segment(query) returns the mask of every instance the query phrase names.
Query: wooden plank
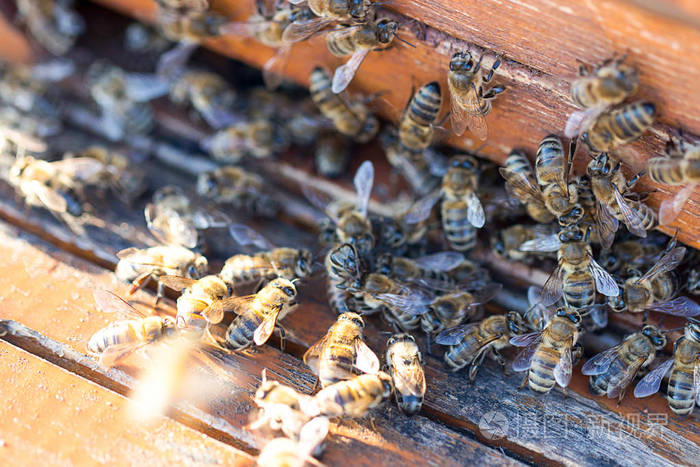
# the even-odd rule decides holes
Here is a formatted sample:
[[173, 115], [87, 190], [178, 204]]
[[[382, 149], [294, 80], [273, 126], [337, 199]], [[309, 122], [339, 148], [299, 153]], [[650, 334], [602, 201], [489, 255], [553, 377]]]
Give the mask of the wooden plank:
[[43, 466], [86, 466], [98, 464], [115, 465], [144, 465], [163, 466], [182, 464], [197, 466], [214, 465], [246, 466], [255, 464], [253, 456], [209, 437], [164, 417], [150, 426], [136, 424], [124, 417], [127, 402], [124, 397], [52, 364], [5, 342], [0, 341], [0, 372], [3, 382], [3, 389], [0, 398], [0, 415], [4, 421], [0, 426], [0, 435], [4, 466], [18, 466], [35, 465], [40, 458]]
[[[0, 267], [0, 290], [7, 291], [2, 294], [2, 309], [0, 319], [20, 321], [40, 336], [32, 338], [59, 362], [87, 374], [99, 373], [117, 387], [129, 386], [130, 378], [117, 368], [105, 372], [83, 356], [85, 343], [94, 332], [108, 323], [110, 318], [94, 310], [91, 294], [95, 288], [106, 288], [122, 295], [127, 286], [118, 283], [112, 273], [58, 250], [2, 224], [0, 231], [0, 254], [6, 259]], [[411, 464], [439, 464], [460, 465], [462, 459], [472, 458], [478, 464], [505, 463], [518, 464], [518, 462], [461, 434], [421, 416], [407, 419], [393, 407], [377, 413], [376, 433], [369, 431], [369, 421], [352, 421], [333, 426], [324, 459], [330, 465], [339, 464], [351, 454], [357, 457], [357, 465], [400, 462]], [[251, 396], [259, 382], [262, 369], [268, 367], [270, 376], [309, 393], [314, 380], [300, 361], [269, 346], [249, 352], [228, 355], [218, 352], [214, 354], [229, 374], [229, 378], [218, 380], [222, 387], [230, 387], [231, 395], [213, 403], [180, 404], [177, 408], [190, 418], [204, 424], [205, 430], [230, 442], [237, 441], [258, 449], [260, 442], [245, 429], [251, 407]], [[19, 325], [12, 325], [6, 338], [17, 344], [27, 345], [28, 333]], [[134, 300], [151, 303], [152, 297], [140, 292]], [[175, 313], [171, 302], [163, 306], [163, 312]]]

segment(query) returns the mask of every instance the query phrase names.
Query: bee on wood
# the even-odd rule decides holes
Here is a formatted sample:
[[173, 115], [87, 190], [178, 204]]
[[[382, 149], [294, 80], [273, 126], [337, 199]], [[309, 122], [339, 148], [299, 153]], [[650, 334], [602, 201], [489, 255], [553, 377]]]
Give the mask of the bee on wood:
[[379, 129], [379, 122], [362, 100], [349, 100], [332, 92], [331, 88], [332, 84], [330, 76], [327, 71], [320, 67], [315, 67], [310, 76], [310, 84], [309, 89], [312, 101], [316, 104], [322, 115], [330, 120], [338, 132], [351, 138], [358, 143], [365, 143], [371, 140], [377, 133]]
[[321, 340], [308, 349], [303, 358], [304, 363], [318, 376], [318, 381], [323, 389], [338, 382], [350, 379], [358, 372], [373, 374], [378, 372], [380, 367], [379, 359], [363, 340], [364, 321], [360, 315], [350, 312], [339, 314], [336, 321]]
[[233, 166], [223, 166], [212, 171], [199, 174], [196, 187], [198, 194], [217, 203], [230, 204], [253, 214], [268, 217], [275, 216], [279, 209], [279, 203], [266, 194], [263, 180], [258, 176]]
[[18, 0], [16, 3], [18, 20], [27, 27], [34, 39], [53, 55], [64, 55], [72, 48], [77, 38], [85, 30], [85, 23], [83, 19], [72, 7], [72, 1], [48, 0]]
[[686, 325], [684, 335], [675, 342], [673, 358], [664, 361], [646, 375], [635, 387], [634, 394], [636, 398], [643, 398], [658, 392], [664, 376], [671, 370], [667, 390], [667, 400], [672, 411], [677, 415], [686, 416], [691, 414], [700, 396], [700, 322], [690, 319]]
[[441, 332], [435, 339], [438, 344], [450, 346], [444, 355], [445, 362], [453, 371], [457, 371], [469, 365], [469, 378], [472, 383], [486, 355], [496, 359], [504, 369], [506, 364], [505, 359], [500, 355], [499, 351], [509, 346], [509, 339], [527, 332], [527, 327], [521, 315], [513, 310], [504, 315], [496, 315], [488, 317], [481, 321], [447, 329]]
[[279, 130], [276, 124], [268, 119], [257, 119], [250, 121], [244, 120], [232, 124], [218, 131], [211, 136], [203, 140], [201, 144], [202, 148], [209, 152], [215, 160], [225, 163], [238, 163], [244, 156], [251, 156], [259, 159], [268, 158], [277, 153], [281, 152], [289, 144]]
[[388, 340], [385, 357], [387, 372], [392, 378], [397, 405], [406, 415], [414, 415], [420, 411], [426, 390], [426, 385], [421, 352], [413, 337], [409, 334], [399, 334], [391, 336]]
[[87, 350], [91, 355], [98, 356], [100, 360], [100, 364], [108, 368], [114, 366], [122, 359], [149, 344], [166, 338], [176, 333], [175, 321], [171, 317], [148, 316], [138, 311], [115, 294], [105, 290], [95, 290], [93, 294], [99, 310], [105, 313], [121, 313], [130, 319], [116, 321], [96, 332], [90, 339], [87, 345]]
[[225, 339], [215, 338], [215, 341], [225, 348], [233, 350], [242, 350], [253, 344], [260, 346], [266, 342], [276, 328], [280, 330], [282, 344], [284, 348], [285, 331], [277, 322], [286, 316], [296, 305], [297, 290], [292, 282], [283, 278], [278, 278], [268, 282], [257, 294], [241, 297], [232, 297], [220, 302], [223, 310], [227, 312], [232, 311], [238, 315], [231, 323], [226, 332]]
[[[443, 162], [441, 156], [427, 148], [423, 151], [414, 152], [400, 142], [396, 131], [392, 130], [381, 133], [380, 140], [388, 161], [404, 178], [416, 194], [420, 196], [425, 196], [434, 191], [440, 183], [441, 178], [445, 172], [440, 164]], [[426, 129], [417, 126], [413, 121], [407, 131], [417, 130], [419, 132]], [[418, 133], [404, 135], [407, 141], [416, 139]], [[432, 139], [432, 128], [429, 132]]]
[[656, 107], [653, 103], [638, 101], [604, 112], [595, 118], [586, 129], [581, 136], [592, 152], [607, 152], [618, 148], [639, 138], [653, 124], [656, 114]]
[[329, 251], [325, 259], [324, 264], [327, 275], [327, 295], [331, 308], [341, 315], [351, 311], [351, 303], [352, 295], [348, 290], [346, 283], [362, 273], [360, 271], [366, 269], [363, 261], [359, 256], [355, 247], [350, 244], [346, 243], [338, 246]]
[[220, 129], [236, 123], [239, 118], [234, 112], [233, 108], [237, 101], [237, 94], [228, 83], [216, 73], [200, 70], [186, 70], [170, 85], [169, 98], [178, 105], [190, 105], [195, 112], [204, 119], [208, 125], [215, 129]]
[[615, 297], [610, 297], [608, 303], [612, 310], [616, 312], [628, 311], [634, 313], [645, 312], [645, 317], [648, 310], [657, 311], [673, 315], [689, 317], [700, 314], [700, 305], [684, 296], [676, 297], [680, 287], [680, 280], [674, 270], [682, 261], [686, 251], [685, 247], [675, 247], [675, 236], [669, 243], [662, 257], [643, 275], [636, 274], [626, 280], [622, 286], [622, 293]]
[[652, 157], [648, 162], [648, 174], [650, 179], [657, 183], [672, 186], [679, 186], [684, 185], [672, 199], [664, 200], [661, 205], [659, 212], [659, 219], [661, 224], [668, 225], [676, 219], [682, 208], [700, 182], [700, 145], [688, 145], [682, 138], [678, 143], [672, 141], [667, 145], [666, 152], [663, 156]]
[[623, 63], [627, 55], [619, 56], [615, 55], [592, 69], [582, 62], [579, 67], [579, 77], [572, 83], [571, 92], [571, 98], [574, 104], [582, 110], [573, 112], [568, 119], [565, 131], [566, 136], [571, 138], [579, 134], [583, 128], [588, 128], [591, 122], [595, 120], [599, 115], [612, 106], [622, 103], [625, 99], [635, 93], [639, 84], [639, 76], [636, 68]]
[[557, 384], [563, 388], [567, 387], [571, 378], [574, 361], [578, 360], [582, 354], [582, 348], [577, 343], [581, 333], [582, 319], [577, 311], [564, 308], [559, 308], [542, 331], [518, 335], [511, 338], [510, 343], [516, 346], [525, 348], [516, 358], [513, 364], [514, 371], [519, 372], [524, 371], [528, 372], [523, 385], [528, 384], [531, 390], [541, 393], [548, 393]]
[[391, 376], [382, 371], [371, 374], [363, 374], [325, 387], [312, 397], [305, 410], [308, 415], [315, 416], [322, 415], [330, 417], [337, 417], [360, 418], [368, 414], [370, 410], [379, 406], [391, 396], [393, 389]]
[[207, 275], [199, 279], [193, 279], [181, 276], [167, 275], [162, 277], [158, 280], [165, 286], [181, 293], [177, 300], [177, 310], [176, 323], [179, 328], [200, 332], [207, 330], [210, 324], [216, 324], [222, 321], [224, 313], [230, 310], [229, 304], [232, 291], [230, 286], [217, 275]]
[[605, 395], [609, 398], [618, 398], [618, 403], [622, 401], [627, 387], [639, 372], [650, 365], [655, 359], [656, 353], [666, 345], [666, 337], [656, 326], [646, 325], [639, 331], [629, 335], [618, 345], [610, 348], [594, 356], [585, 363], [582, 368], [582, 373], [589, 376], [589, 387], [592, 393], [599, 395]]
[[511, 261], [522, 262], [528, 264], [538, 261], [543, 257], [554, 256], [547, 252], [539, 252], [537, 253], [521, 251], [520, 248], [524, 243], [543, 237], [549, 237], [556, 234], [555, 228], [552, 224], [546, 225], [539, 224], [531, 225], [517, 224], [499, 231], [496, 236], [492, 237], [492, 247], [494, 252], [498, 255]]
[[543, 200], [546, 207], [562, 225], [572, 225], [578, 222], [584, 215], [583, 209], [578, 202], [577, 184], [569, 182], [572, 161], [576, 148], [576, 140], [571, 140], [567, 158], [561, 140], [555, 134], [550, 134], [541, 141], [538, 148], [535, 166], [535, 174], [542, 191]]
[[258, 456], [256, 465], [262, 467], [289, 467], [302, 466], [307, 462], [318, 466], [322, 465], [311, 456], [323, 446], [324, 440], [327, 434], [329, 426], [329, 419], [326, 417], [315, 417], [306, 423], [301, 429], [299, 433], [298, 440], [287, 438], [276, 438], [268, 442], [261, 451]]
[[431, 143], [433, 138], [434, 124], [440, 111], [442, 101], [440, 85], [435, 81], [427, 84], [417, 90], [408, 103], [401, 117], [398, 132], [398, 137], [401, 148], [408, 150], [409, 154], [420, 155]]
[[555, 217], [547, 207], [544, 200], [544, 196], [536, 181], [531, 163], [525, 154], [518, 150], [513, 150], [507, 158], [505, 162], [505, 167], [498, 169], [505, 180], [507, 189], [519, 200], [523, 203], [529, 216], [536, 221], [545, 224], [553, 221]]
[[498, 95], [505, 91], [506, 87], [501, 85], [493, 86], [488, 89], [483, 88], [492, 79], [496, 69], [500, 66], [500, 59], [496, 59], [485, 78], [481, 72], [482, 55], [477, 63], [468, 51], [455, 53], [450, 60], [447, 78], [450, 94], [450, 113], [452, 128], [455, 134], [462, 135], [467, 128], [478, 138], [483, 141], [487, 138], [488, 129], [485, 118], [491, 110], [492, 105], [491, 101]]
[[242, 224], [230, 224], [229, 229], [236, 242], [243, 246], [253, 245], [264, 250], [252, 255], [238, 254], [227, 259], [219, 275], [226, 282], [233, 285], [283, 278], [292, 281], [308, 278], [312, 273], [313, 257], [311, 252], [305, 249], [298, 249], [282, 247], [278, 248], [273, 245], [259, 233]]
[[640, 173], [628, 181], [620, 170], [621, 162], [614, 163], [607, 153], [601, 153], [588, 164], [587, 171], [591, 181], [591, 187], [597, 201], [595, 218], [603, 247], [608, 249], [612, 244], [618, 227], [619, 221], [623, 222], [631, 233], [642, 238], [646, 237], [646, 231], [652, 229], [656, 223], [656, 216], [652, 209], [642, 202], [631, 198], [628, 192], [640, 177]]
[[[282, 39], [289, 42], [295, 42], [307, 39], [314, 34], [324, 28], [337, 22], [348, 23], [362, 23], [369, 19], [370, 10], [372, 5], [371, 0], [312, 0], [306, 3], [316, 17], [308, 19], [300, 18], [294, 21], [284, 29]], [[293, 5], [302, 3], [303, 0], [294, 0], [290, 2]]]
[[458, 252], [449, 251], [445, 251], [412, 259], [388, 254], [384, 254], [378, 257], [375, 266], [375, 271], [391, 278], [405, 282], [417, 281], [418, 282], [423, 279], [447, 285], [453, 282], [449, 276], [449, 272], [462, 264], [465, 260], [464, 255]]

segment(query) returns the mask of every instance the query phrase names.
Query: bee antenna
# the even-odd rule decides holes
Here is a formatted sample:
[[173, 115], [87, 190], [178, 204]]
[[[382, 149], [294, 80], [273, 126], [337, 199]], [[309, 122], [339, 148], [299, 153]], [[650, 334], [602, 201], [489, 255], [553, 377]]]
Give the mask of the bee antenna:
[[398, 35], [395, 35], [395, 38], [404, 43], [408, 45], [413, 48], [416, 48], [416, 46], [409, 42], [403, 39]]
[[663, 332], [664, 334], [672, 332], [679, 331], [684, 329], [684, 327], [679, 327], [677, 328], [665, 330]]

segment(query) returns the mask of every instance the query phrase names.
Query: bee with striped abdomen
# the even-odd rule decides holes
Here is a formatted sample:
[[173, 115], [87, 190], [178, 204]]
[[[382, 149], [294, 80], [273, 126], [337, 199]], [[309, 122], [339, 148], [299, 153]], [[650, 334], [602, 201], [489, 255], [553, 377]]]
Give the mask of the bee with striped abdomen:
[[237, 96], [235, 91], [222, 77], [215, 73], [201, 70], [186, 70], [172, 83], [169, 93], [170, 100], [179, 105], [186, 105], [196, 112], [196, 116], [203, 118], [208, 125], [215, 129], [220, 129], [228, 125], [234, 124], [240, 117], [234, 113], [234, 106], [237, 101]]
[[589, 147], [592, 152], [598, 152], [611, 151], [637, 139], [653, 124], [657, 110], [653, 103], [639, 101], [601, 113], [581, 135], [583, 140]]
[[578, 203], [578, 196], [577, 185], [569, 181], [571, 166], [576, 147], [576, 140], [571, 140], [567, 158], [560, 138], [554, 134], [550, 134], [541, 141], [538, 147], [535, 168], [535, 174], [542, 191], [542, 196], [546, 207], [562, 225], [574, 225], [585, 215], [583, 209]]
[[266, 193], [265, 184], [259, 176], [234, 166], [223, 166], [209, 172], [201, 172], [197, 179], [196, 189], [198, 194], [217, 203], [229, 203], [250, 213], [266, 217], [275, 216], [279, 209], [279, 203]]
[[654, 361], [657, 351], [661, 350], [666, 344], [666, 336], [655, 326], [646, 325], [639, 331], [629, 335], [618, 345], [610, 348], [594, 356], [585, 363], [582, 368], [582, 373], [589, 376], [589, 388], [595, 395], [605, 395], [609, 398], [618, 398], [618, 403], [622, 401], [627, 387], [638, 373]]
[[505, 166], [498, 170], [505, 180], [507, 189], [519, 200], [523, 203], [529, 216], [536, 221], [542, 223], [548, 223], [554, 220], [555, 216], [550, 212], [545, 203], [543, 194], [537, 183], [530, 161], [524, 153], [518, 150], [513, 150], [506, 159]]
[[377, 407], [391, 397], [393, 389], [392, 377], [381, 370], [375, 373], [359, 375], [347, 380], [341, 381], [324, 388], [312, 397], [305, 410], [307, 414], [314, 416], [323, 415], [331, 417], [341, 417], [358, 418], [363, 417], [372, 409]]
[[[362, 23], [369, 19], [370, 9], [372, 4], [371, 0], [310, 0], [307, 5], [316, 17], [308, 19], [299, 19], [294, 21], [288, 26], [285, 29], [282, 36], [283, 40], [290, 42], [295, 42], [307, 39], [312, 35], [324, 28], [336, 22], [341, 22], [345, 24], [352, 23]], [[296, 4], [300, 4], [303, 0], [294, 0], [289, 3]]]
[[160, 282], [165, 286], [181, 293], [177, 300], [177, 311], [176, 322], [179, 328], [200, 332], [204, 332], [210, 325], [221, 322], [224, 312], [229, 311], [226, 299], [231, 296], [232, 288], [217, 275], [207, 275], [199, 279], [195, 279], [179, 276], [168, 275], [160, 277]]
[[473, 156], [463, 156], [456, 156], [451, 159], [448, 170], [443, 179], [441, 192], [443, 199], [440, 206], [443, 229], [448, 242], [451, 248], [458, 251], [469, 251], [476, 245], [477, 235], [476, 229], [481, 228], [485, 222], [485, 213], [477, 194], [479, 171], [479, 164]]
[[262, 118], [251, 120], [240, 120], [232, 123], [206, 138], [200, 143], [202, 148], [206, 150], [215, 160], [225, 163], [238, 163], [245, 156], [261, 159], [268, 158], [286, 148], [289, 143], [276, 124], [269, 119]]
[[529, 252], [523, 251], [519, 248], [525, 243], [543, 237], [547, 237], [557, 234], [554, 225], [547, 225], [537, 224], [533, 225], [525, 224], [517, 224], [498, 231], [497, 235], [492, 238], [492, 247], [494, 252], [498, 255], [509, 260], [518, 262], [531, 263], [539, 260], [543, 257], [551, 256], [551, 252]]
[[391, 336], [387, 342], [387, 348], [385, 356], [387, 371], [392, 378], [397, 405], [406, 415], [414, 415], [420, 411], [426, 390], [426, 385], [421, 352], [413, 337], [409, 334], [397, 334]]
[[434, 125], [440, 111], [442, 103], [441, 91], [439, 83], [435, 81], [423, 86], [417, 90], [408, 103], [400, 119], [398, 134], [399, 148], [407, 151], [409, 156], [418, 157], [429, 147], [433, 139]]

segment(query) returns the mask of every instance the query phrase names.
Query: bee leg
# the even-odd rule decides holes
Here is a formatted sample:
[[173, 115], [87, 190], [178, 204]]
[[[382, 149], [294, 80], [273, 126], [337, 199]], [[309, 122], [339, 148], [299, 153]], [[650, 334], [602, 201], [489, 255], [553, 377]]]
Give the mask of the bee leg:
[[371, 415], [369, 417], [369, 422], [372, 429], [372, 430], [376, 432], [377, 430], [374, 421], [374, 417], [375, 416]]
[[286, 330], [279, 323], [275, 326], [279, 333], [280, 337], [280, 351], [284, 351], [286, 343]]
[[633, 177], [627, 182], [627, 187], [628, 189], [632, 187], [646, 172], [646, 170], [643, 170]]
[[488, 83], [493, 77], [496, 69], [500, 66], [501, 62], [500, 58], [497, 58], [493, 65], [492, 65], [491, 69], [488, 74], [484, 77], [482, 77], [482, 82], [484, 83]]
[[622, 389], [618, 397], [618, 400], [616, 405], [619, 407], [624, 397], [626, 392], [626, 388], [624, 389]]
[[507, 367], [505, 358], [498, 351], [494, 349], [491, 349], [491, 354], [493, 357], [498, 363], [502, 368], [503, 373], [504, 372], [505, 376], [509, 376], [507, 371]]
[[318, 377], [316, 377], [314, 387], [312, 389], [312, 394], [316, 392], [319, 386], [320, 380]]
[[591, 72], [590, 65], [589, 65], [581, 60], [580, 59], [576, 59], [579, 63], [578, 73], [580, 77], [584, 77], [589, 75]]
[[482, 94], [482, 99], [488, 100], [493, 99], [498, 95], [505, 91], [507, 87], [500, 85], [491, 88], [487, 91], [484, 94], [482, 89]]
[[151, 272], [147, 271], [136, 278], [132, 281], [132, 285], [128, 292], [127, 291], [127, 296], [131, 296], [138, 290], [144, 287], [149, 281], [151, 277]]
[[524, 379], [520, 386], [519, 385], [518, 390], [520, 390], [524, 388], [527, 385], [529, 377], [529, 370], [526, 374]]
[[476, 376], [479, 368], [479, 364], [476, 363], [478, 362], [472, 362], [469, 367], [468, 378], [469, 376], [469, 384], [471, 385], [475, 379]]

